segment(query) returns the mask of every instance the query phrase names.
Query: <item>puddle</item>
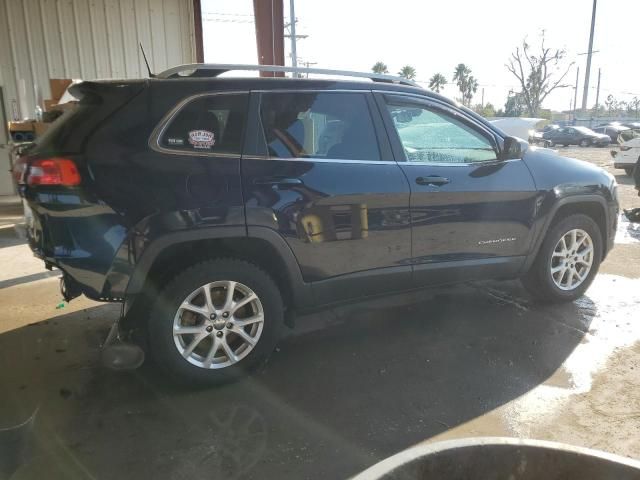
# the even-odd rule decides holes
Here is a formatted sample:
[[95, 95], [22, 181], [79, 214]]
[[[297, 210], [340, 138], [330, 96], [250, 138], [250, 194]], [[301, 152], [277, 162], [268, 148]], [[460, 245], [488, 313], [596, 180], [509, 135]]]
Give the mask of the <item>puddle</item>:
[[591, 391], [594, 381], [610, 375], [605, 369], [607, 362], [615, 353], [640, 341], [640, 322], [637, 315], [640, 310], [640, 279], [633, 279], [612, 275], [598, 275], [584, 298], [576, 301], [582, 315], [591, 319], [589, 331], [561, 367], [550, 379], [508, 405], [504, 418], [509, 430], [519, 436], [526, 437], [531, 427], [539, 423], [542, 418], [548, 417], [561, 410], [571, 401], [571, 397]]

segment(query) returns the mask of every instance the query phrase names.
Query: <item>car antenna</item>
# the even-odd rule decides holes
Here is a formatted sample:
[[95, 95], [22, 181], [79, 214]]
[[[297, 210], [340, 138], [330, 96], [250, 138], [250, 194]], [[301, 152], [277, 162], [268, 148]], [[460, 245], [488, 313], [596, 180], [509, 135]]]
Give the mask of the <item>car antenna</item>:
[[150, 66], [148, 61], [143, 47], [141, 41], [139, 44], [148, 72], [149, 79], [150, 78], [154, 78], [156, 75], [151, 72]]

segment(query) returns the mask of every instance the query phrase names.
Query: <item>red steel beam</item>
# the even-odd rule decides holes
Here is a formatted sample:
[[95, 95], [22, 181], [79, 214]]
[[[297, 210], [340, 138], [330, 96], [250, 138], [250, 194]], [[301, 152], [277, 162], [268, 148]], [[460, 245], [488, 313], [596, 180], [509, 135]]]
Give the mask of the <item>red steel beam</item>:
[[[258, 63], [261, 65], [279, 65], [284, 66], [284, 31], [283, 0], [253, 0], [255, 20], [256, 37], [258, 56]], [[259, 72], [262, 77], [284, 76], [283, 72]]]
[[195, 41], [196, 59], [195, 59], [197, 63], [204, 63], [203, 33], [202, 26], [201, 0], [193, 0], [194, 24]]

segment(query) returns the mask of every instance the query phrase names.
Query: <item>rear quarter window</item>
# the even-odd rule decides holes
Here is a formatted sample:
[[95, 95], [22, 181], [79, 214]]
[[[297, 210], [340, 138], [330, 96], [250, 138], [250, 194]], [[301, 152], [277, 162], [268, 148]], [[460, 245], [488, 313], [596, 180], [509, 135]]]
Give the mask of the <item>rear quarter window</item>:
[[158, 138], [158, 146], [165, 150], [176, 152], [186, 152], [194, 154], [241, 154], [243, 134], [245, 128], [248, 100], [248, 94], [211, 94], [197, 97], [186, 102], [171, 117], [162, 128]]

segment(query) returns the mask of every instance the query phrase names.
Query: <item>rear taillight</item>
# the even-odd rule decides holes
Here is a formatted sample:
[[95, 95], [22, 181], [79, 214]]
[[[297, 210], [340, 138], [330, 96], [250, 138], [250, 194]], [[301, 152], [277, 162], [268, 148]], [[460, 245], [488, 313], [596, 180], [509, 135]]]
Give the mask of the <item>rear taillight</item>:
[[71, 159], [55, 157], [54, 158], [36, 159], [28, 162], [28, 170], [26, 174], [26, 179], [23, 175], [23, 183], [32, 186], [41, 185], [64, 186], [75, 186], [81, 184], [81, 179], [80, 174], [76, 165]]
[[633, 147], [627, 146], [622, 145], [620, 148], [621, 151], [627, 151], [631, 149]]

